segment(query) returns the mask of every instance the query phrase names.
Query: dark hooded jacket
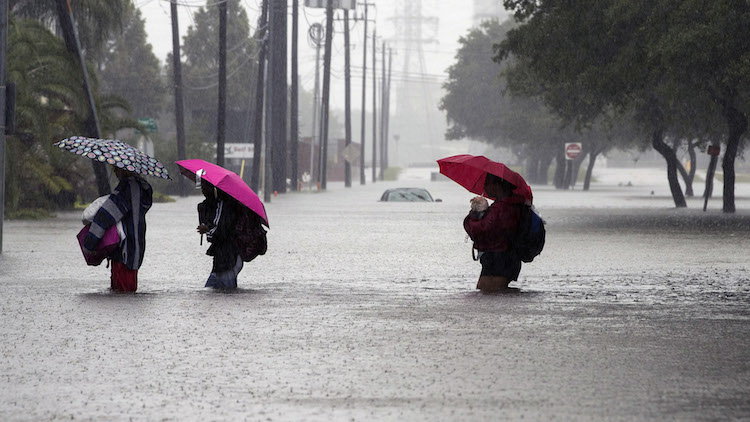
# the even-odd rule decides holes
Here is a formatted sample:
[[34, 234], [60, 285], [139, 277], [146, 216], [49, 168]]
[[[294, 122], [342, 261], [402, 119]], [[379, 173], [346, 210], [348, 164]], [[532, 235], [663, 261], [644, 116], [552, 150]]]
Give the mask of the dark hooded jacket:
[[198, 205], [199, 223], [207, 225], [210, 229], [206, 234], [208, 240], [211, 244], [206, 253], [207, 255], [215, 257], [212, 272], [219, 272], [226, 271], [233, 268], [239, 255], [239, 249], [236, 244], [237, 206], [234, 200], [228, 198], [224, 195], [220, 194], [219, 199], [206, 199]]
[[112, 258], [123, 263], [131, 270], [138, 270], [143, 262], [146, 244], [146, 224], [145, 215], [152, 205], [152, 188], [143, 178], [134, 175], [123, 179], [109, 196], [94, 217], [89, 231], [84, 241], [84, 247], [89, 250], [95, 250], [105, 231], [121, 220], [126, 237]]
[[499, 199], [494, 202], [488, 209], [485, 215], [481, 218], [477, 218], [470, 213], [464, 220], [464, 227], [468, 235], [474, 242], [474, 247], [478, 250], [484, 252], [494, 251], [499, 252], [504, 252], [508, 250], [510, 245], [510, 241], [517, 231], [520, 219], [520, 205], [523, 204], [524, 198], [516, 195]]

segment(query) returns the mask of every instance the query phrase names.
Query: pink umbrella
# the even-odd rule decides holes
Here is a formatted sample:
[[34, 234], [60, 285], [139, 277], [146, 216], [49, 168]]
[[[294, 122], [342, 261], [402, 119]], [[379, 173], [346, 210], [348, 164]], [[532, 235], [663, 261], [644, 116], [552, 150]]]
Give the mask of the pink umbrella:
[[200, 159], [189, 159], [175, 162], [179, 167], [182, 174], [195, 182], [197, 170], [204, 170], [205, 174], [202, 175], [202, 179], [204, 179], [244, 205], [261, 217], [267, 226], [270, 227], [264, 205], [258, 196], [236, 173], [219, 166]]
[[476, 156], [468, 155], [458, 155], [444, 158], [437, 161], [439, 165], [441, 173], [455, 181], [473, 193], [480, 195], [485, 194], [484, 189], [485, 178], [488, 173], [495, 175], [515, 186], [513, 193], [522, 196], [530, 204], [533, 199], [531, 189], [523, 178], [517, 173], [511, 170], [503, 164], [490, 160], [483, 156]]

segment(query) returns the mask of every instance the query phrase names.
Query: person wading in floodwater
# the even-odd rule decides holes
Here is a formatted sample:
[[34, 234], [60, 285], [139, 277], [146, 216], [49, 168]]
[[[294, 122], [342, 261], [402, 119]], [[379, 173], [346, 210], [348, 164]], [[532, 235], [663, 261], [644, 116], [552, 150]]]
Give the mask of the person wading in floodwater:
[[198, 233], [207, 235], [207, 239], [211, 245], [206, 254], [213, 257], [213, 264], [212, 271], [205, 286], [222, 289], [237, 289], [237, 277], [243, 266], [243, 262], [240, 256], [240, 251], [235, 241], [236, 234], [237, 206], [234, 200], [221, 190], [217, 189], [205, 179], [201, 183], [202, 192], [206, 199], [198, 205], [199, 223], [197, 229]]
[[146, 244], [146, 214], [152, 205], [152, 189], [148, 182], [137, 174], [115, 166], [114, 173], [119, 180], [119, 184], [97, 212], [93, 219], [90, 230], [84, 239], [84, 247], [89, 253], [93, 253], [106, 230], [121, 221], [125, 233], [125, 237], [112, 257], [111, 268], [111, 290], [119, 292], [135, 292], [137, 288], [137, 278], [138, 270], [143, 261]]
[[511, 241], [517, 231], [521, 215], [519, 204], [523, 204], [525, 198], [513, 194], [514, 185], [492, 174], [487, 174], [485, 179], [484, 190], [487, 196], [497, 198], [489, 208], [481, 207], [482, 203], [486, 204], [486, 199], [480, 196], [472, 199], [472, 210], [464, 220], [464, 227], [468, 235], [474, 242], [474, 246], [479, 252], [479, 258], [482, 268], [476, 288], [485, 291], [497, 291], [507, 289], [510, 282], [517, 280], [521, 267], [521, 259], [511, 250]]

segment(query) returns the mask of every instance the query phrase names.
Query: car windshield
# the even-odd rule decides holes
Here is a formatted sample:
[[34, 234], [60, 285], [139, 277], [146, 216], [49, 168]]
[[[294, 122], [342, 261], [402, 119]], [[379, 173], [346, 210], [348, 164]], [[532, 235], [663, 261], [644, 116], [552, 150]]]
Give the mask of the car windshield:
[[422, 189], [400, 189], [392, 191], [388, 194], [388, 201], [424, 201], [431, 202], [432, 198], [426, 190]]

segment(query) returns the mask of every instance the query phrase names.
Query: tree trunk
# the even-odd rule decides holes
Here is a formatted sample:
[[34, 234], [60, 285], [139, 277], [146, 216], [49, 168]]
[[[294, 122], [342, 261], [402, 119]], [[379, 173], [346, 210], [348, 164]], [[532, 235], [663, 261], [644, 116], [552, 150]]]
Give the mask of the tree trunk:
[[542, 157], [539, 162], [539, 168], [537, 172], [538, 176], [538, 183], [544, 185], [548, 185], [548, 179], [549, 169], [552, 163], [554, 156], [553, 154], [547, 154]]
[[747, 116], [731, 104], [725, 107], [725, 116], [727, 120], [729, 131], [726, 150], [723, 157], [722, 168], [724, 172], [723, 189], [723, 212], [728, 213], [735, 213], [735, 171], [734, 164], [739, 144], [743, 134], [747, 129], [748, 125]]
[[688, 151], [690, 158], [690, 170], [688, 175], [690, 182], [690, 196], [693, 196], [693, 184], [695, 180], [695, 176], [697, 169], [697, 159], [695, 149], [697, 142], [688, 141]]
[[554, 176], [554, 185], [556, 189], [563, 189], [565, 186], [566, 162], [563, 149], [558, 147], [559, 151], [556, 155], [556, 168]]
[[663, 139], [663, 128], [655, 129], [652, 135], [652, 145], [656, 151], [660, 153], [665, 159], [667, 163], [667, 174], [670, 188], [676, 208], [686, 207], [686, 201], [679, 183], [677, 172], [677, 167], [678, 161], [674, 150], [665, 143]]
[[[87, 136], [95, 138], [102, 138], [103, 135], [101, 130], [96, 103], [94, 97], [86, 65], [75, 24], [73, 18], [72, 10], [69, 3], [64, 0], [56, 1], [58, 20], [63, 36], [67, 50], [78, 58], [81, 67], [82, 83], [84, 91], [87, 95], [89, 111], [89, 115], [84, 123], [84, 127]], [[97, 185], [99, 196], [108, 195], [112, 191], [109, 182], [109, 175], [108, 166], [98, 161], [92, 161], [93, 168]], [[5, 81], [0, 81], [0, 84], [5, 84]]]
[[[707, 172], [705, 183], [705, 188], [704, 192], [703, 197], [706, 201], [704, 204], [704, 211], [705, 211], [707, 200], [712, 197], [713, 189], [713, 183], [718, 157], [717, 155], [711, 155], [711, 157]], [[712, 146], [719, 148], [720, 146], [720, 141], [715, 139], [712, 143]]]
[[578, 175], [581, 166], [586, 157], [594, 148], [591, 144], [591, 142], [583, 142], [583, 146], [582, 151], [576, 159], [572, 161], [573, 168], [570, 182], [570, 186], [574, 188], [577, 183]]
[[[685, 184], [685, 195], [688, 197], [693, 197], [693, 179], [688, 173], [682, 164], [678, 159], [677, 161], [677, 168]], [[679, 147], [680, 142], [677, 138], [673, 142], [673, 149], [676, 153]], [[691, 143], [692, 142], [688, 141], [688, 150], [690, 150]], [[694, 175], [692, 164], [695, 163], [691, 163], [691, 171]]]
[[599, 155], [599, 151], [592, 149], [589, 156], [589, 160], [585, 176], [583, 190], [588, 191], [590, 187], [590, 183], [597, 156]]
[[574, 165], [573, 160], [565, 160], [565, 174], [564, 176], [562, 189], [564, 190], [568, 190], [572, 184], [572, 174]]
[[579, 157], [571, 162], [572, 167], [571, 174], [570, 186], [573, 187], [576, 185], [580, 168], [585, 157], [588, 153], [582, 153]]
[[679, 160], [676, 161], [677, 168], [685, 184], [685, 195], [688, 197], [693, 197], [694, 195], [693, 193], [692, 180], [684, 167]]
[[537, 183], [539, 178], [538, 172], [539, 156], [535, 154], [534, 155], [530, 155], [527, 159], [526, 165], [526, 169], [525, 173], [529, 183]]

